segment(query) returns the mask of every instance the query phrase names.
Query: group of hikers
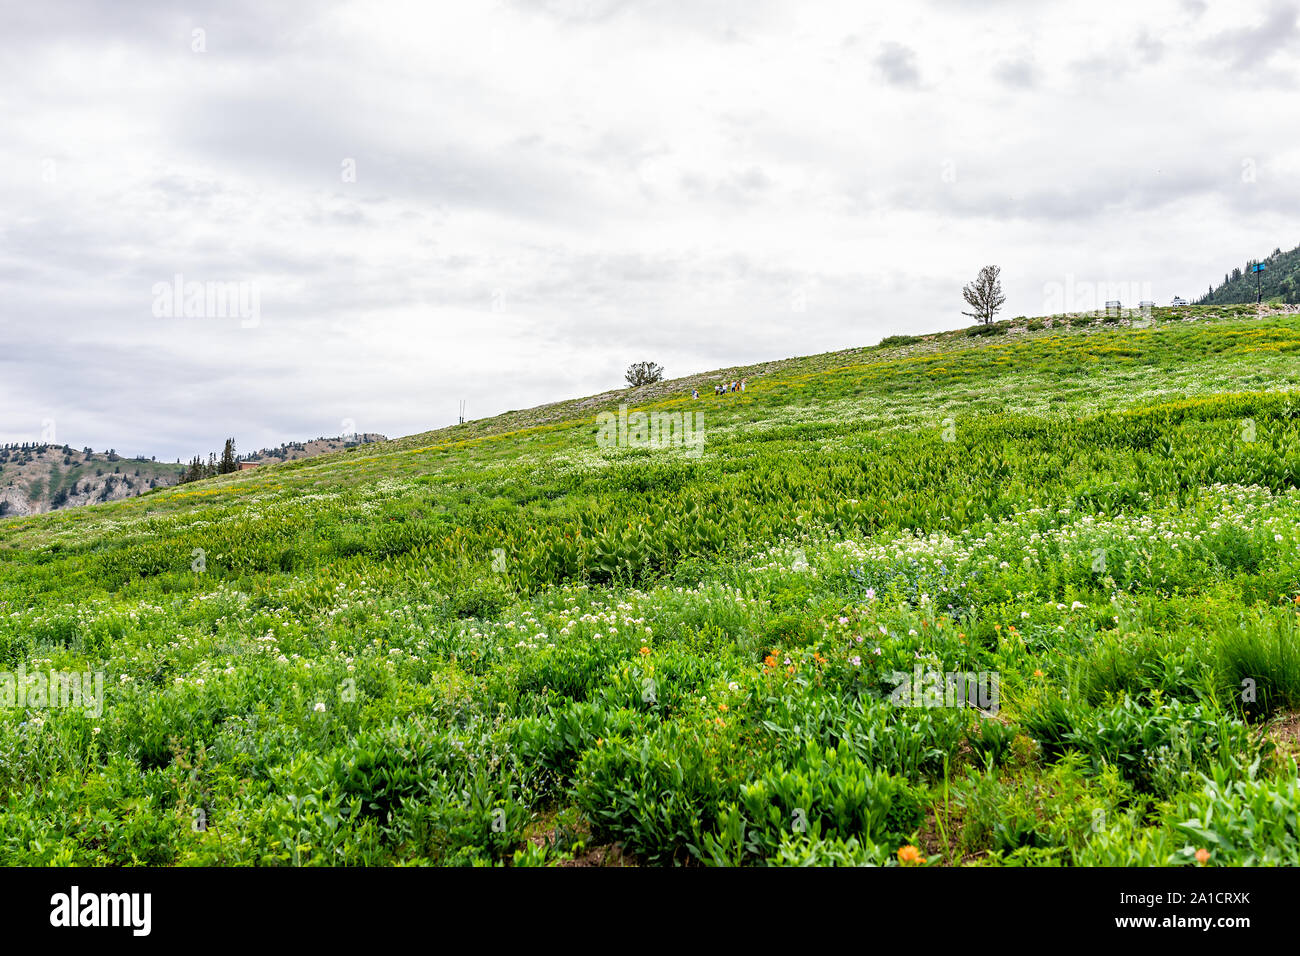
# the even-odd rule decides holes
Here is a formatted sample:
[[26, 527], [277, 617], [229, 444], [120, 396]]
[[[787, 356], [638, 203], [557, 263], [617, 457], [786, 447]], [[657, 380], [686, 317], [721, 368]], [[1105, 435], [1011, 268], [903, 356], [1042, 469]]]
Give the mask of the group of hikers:
[[[739, 380], [726, 383], [715, 384], [715, 395], [719, 395], [736, 392], [744, 392], [746, 387], [746, 379], [743, 378]], [[692, 399], [699, 399], [698, 389], [692, 388]]]

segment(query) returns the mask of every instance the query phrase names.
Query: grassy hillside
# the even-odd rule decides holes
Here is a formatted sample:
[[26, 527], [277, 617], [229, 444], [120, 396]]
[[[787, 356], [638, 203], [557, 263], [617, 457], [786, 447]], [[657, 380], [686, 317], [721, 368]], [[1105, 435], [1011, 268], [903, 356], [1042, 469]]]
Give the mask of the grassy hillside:
[[[1293, 304], [1300, 301], [1300, 247], [1284, 253], [1279, 248], [1263, 260], [1252, 260], [1225, 276], [1223, 281], [1198, 300], [1197, 305], [1227, 305], [1243, 303], [1255, 303], [1258, 295], [1262, 295], [1262, 302], [1274, 301]], [[1260, 276], [1257, 289], [1256, 277], [1251, 271], [1251, 267], [1261, 261], [1267, 266]]]
[[[0, 708], [0, 861], [11, 864], [802, 863], [1181, 864], [1300, 863], [1296, 766], [1300, 697], [1300, 316], [1192, 308], [1158, 311], [1148, 328], [1078, 316], [952, 333], [714, 373], [570, 402], [178, 487], [102, 507], [0, 521], [0, 669], [104, 671], [103, 691], [93, 706]], [[604, 447], [598, 414], [631, 411], [700, 413], [704, 448]], [[944, 694], [945, 674], [969, 674], [981, 693]], [[716, 397], [710, 383], [744, 377], [746, 391]]]

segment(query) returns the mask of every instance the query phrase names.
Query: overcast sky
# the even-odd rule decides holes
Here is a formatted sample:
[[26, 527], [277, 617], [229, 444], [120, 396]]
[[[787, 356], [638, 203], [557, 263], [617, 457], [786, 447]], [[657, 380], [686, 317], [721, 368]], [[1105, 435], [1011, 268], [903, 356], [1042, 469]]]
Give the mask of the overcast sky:
[[[872, 343], [884, 336], [966, 326], [960, 289], [987, 262], [1002, 266], [1008, 316], [1049, 312], [1064, 289], [1076, 305], [1111, 283], [1158, 300], [1198, 295], [1245, 259], [1300, 244], [1300, 125], [1296, 124], [1298, 4], [1287, 2], [830, 2], [567, 0], [500, 2], [45, 2], [5, 5], [0, 58], [0, 441], [54, 440], [170, 459], [215, 450], [231, 434], [242, 451], [354, 428], [401, 436], [454, 422], [462, 398], [472, 418], [617, 387], [630, 361], [657, 359], [671, 375]], [[176, 275], [185, 283], [242, 283], [246, 314], [165, 315]]]

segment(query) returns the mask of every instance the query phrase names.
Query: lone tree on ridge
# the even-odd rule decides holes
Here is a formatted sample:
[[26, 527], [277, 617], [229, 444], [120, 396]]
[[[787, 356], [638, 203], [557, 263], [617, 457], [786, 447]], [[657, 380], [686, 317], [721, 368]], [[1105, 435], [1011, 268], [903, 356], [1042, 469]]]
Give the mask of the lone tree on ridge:
[[976, 319], [983, 324], [991, 324], [996, 313], [1006, 301], [1000, 283], [1000, 267], [992, 264], [982, 268], [976, 280], [963, 288], [963, 298], [971, 306], [973, 311], [961, 313]]
[[629, 386], [634, 387], [661, 381], [663, 377], [663, 367], [651, 361], [643, 361], [631, 364], [625, 372], [625, 378]]

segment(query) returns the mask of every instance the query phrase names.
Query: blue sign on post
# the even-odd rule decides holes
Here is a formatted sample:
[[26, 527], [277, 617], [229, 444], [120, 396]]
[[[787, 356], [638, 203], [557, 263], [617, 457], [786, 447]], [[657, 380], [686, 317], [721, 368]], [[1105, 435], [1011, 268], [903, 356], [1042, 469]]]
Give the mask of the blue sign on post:
[[1262, 293], [1259, 273], [1262, 273], [1266, 267], [1266, 263], [1257, 263], [1252, 268], [1252, 272], [1257, 275], [1257, 305], [1262, 303]]
[[1259, 263], [1254, 265], [1252, 271], [1255, 272], [1261, 272], [1265, 270], [1267, 264]]

